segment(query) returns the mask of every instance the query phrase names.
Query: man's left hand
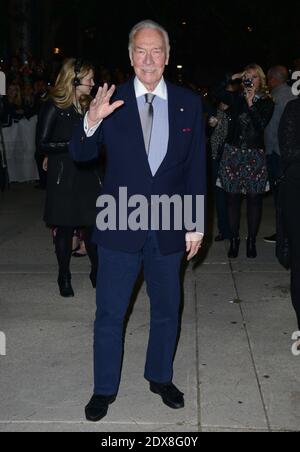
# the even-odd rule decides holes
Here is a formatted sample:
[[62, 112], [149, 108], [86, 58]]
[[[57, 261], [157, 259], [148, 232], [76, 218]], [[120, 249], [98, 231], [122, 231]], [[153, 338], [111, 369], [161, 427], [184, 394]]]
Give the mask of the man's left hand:
[[190, 261], [197, 255], [202, 246], [204, 237], [204, 234], [196, 233], [187, 233], [186, 236], [186, 250], [188, 254], [187, 260]]

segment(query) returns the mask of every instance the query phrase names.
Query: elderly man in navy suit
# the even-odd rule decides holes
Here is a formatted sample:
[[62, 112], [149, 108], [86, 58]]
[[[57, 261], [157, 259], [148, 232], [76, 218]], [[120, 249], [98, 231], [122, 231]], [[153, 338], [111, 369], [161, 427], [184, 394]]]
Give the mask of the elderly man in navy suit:
[[[151, 325], [145, 371], [145, 378], [150, 384], [150, 390], [161, 397], [163, 402], [172, 409], [184, 408], [184, 394], [173, 385], [173, 363], [179, 329], [180, 289], [180, 268], [185, 252], [189, 261], [196, 256], [202, 245], [204, 231], [194, 227], [177, 227], [172, 220], [169, 228], [125, 228], [123, 215], [130, 215], [120, 204], [119, 188], [124, 187], [129, 197], [139, 195], [147, 199], [150, 209], [153, 196], [192, 197], [193, 220], [195, 218], [196, 198], [205, 195], [206, 185], [206, 174], [204, 129], [201, 99], [191, 92], [166, 82], [162, 75], [169, 60], [170, 47], [168, 34], [160, 25], [151, 21], [143, 21], [135, 26], [130, 33], [129, 51], [135, 77], [123, 85], [100, 88], [81, 126], [75, 131], [70, 144], [70, 151], [75, 161], [85, 161], [95, 159], [104, 146], [107, 154], [107, 166], [101, 196], [112, 196], [116, 201], [119, 222], [117, 227], [96, 228], [95, 237], [99, 252], [99, 268], [97, 282], [97, 309], [94, 334], [94, 369], [95, 379], [94, 394], [85, 411], [88, 421], [97, 422], [106, 416], [109, 405], [115, 401], [119, 388], [123, 347], [124, 320], [135, 283], [143, 265], [144, 273], [151, 305]], [[98, 207], [105, 208], [99, 201]]]

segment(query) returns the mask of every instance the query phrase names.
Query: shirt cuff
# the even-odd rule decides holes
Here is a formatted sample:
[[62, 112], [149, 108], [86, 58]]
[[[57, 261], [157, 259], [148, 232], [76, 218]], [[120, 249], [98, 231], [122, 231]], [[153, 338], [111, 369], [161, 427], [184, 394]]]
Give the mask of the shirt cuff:
[[186, 234], [186, 241], [193, 242], [198, 242], [198, 241], [203, 239], [204, 237], [204, 233], [195, 232], [191, 232]]
[[99, 122], [89, 129], [88, 120], [87, 118], [88, 112], [87, 112], [84, 118], [84, 130], [88, 138], [93, 136], [94, 134], [101, 124], [103, 120], [100, 120]]

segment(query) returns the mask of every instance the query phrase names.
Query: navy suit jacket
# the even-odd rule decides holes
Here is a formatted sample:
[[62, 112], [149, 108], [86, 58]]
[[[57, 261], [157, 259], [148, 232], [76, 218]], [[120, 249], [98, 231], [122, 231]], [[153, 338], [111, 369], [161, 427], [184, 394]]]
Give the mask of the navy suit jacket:
[[[144, 142], [143, 134], [134, 86], [134, 78], [118, 87], [112, 100], [123, 100], [125, 104], [102, 122], [99, 128], [92, 137], [87, 138], [84, 130], [83, 123], [75, 130], [70, 143], [70, 151], [74, 161], [87, 161], [97, 158], [104, 144], [106, 151], [107, 165], [101, 195], [112, 195], [118, 200], [120, 187], [128, 187], [128, 198], [134, 195], [144, 195], [149, 201], [152, 195], [194, 195], [206, 195], [206, 167], [204, 122], [202, 108], [202, 103], [200, 97], [190, 91], [167, 82], [169, 115], [169, 136], [168, 153], [154, 177], [149, 165]], [[100, 231], [96, 229], [94, 239], [100, 246], [110, 249], [132, 253], [140, 251], [143, 247], [147, 238], [147, 231], [115, 230]], [[186, 230], [177, 231], [172, 229], [173, 223], [170, 231], [157, 231], [160, 250], [163, 255], [184, 251], [186, 246], [185, 238]], [[128, 215], [133, 210], [128, 209]]]

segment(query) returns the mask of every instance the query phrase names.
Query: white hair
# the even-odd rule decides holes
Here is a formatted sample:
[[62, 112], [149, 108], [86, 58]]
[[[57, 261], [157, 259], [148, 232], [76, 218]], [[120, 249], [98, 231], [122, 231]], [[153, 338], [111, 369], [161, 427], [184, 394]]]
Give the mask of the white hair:
[[132, 29], [129, 36], [129, 50], [130, 58], [132, 58], [133, 45], [135, 36], [137, 32], [143, 29], [151, 29], [160, 31], [163, 35], [166, 49], [167, 57], [169, 57], [170, 51], [170, 41], [168, 33], [162, 26], [155, 22], [151, 20], [144, 20], [135, 25]]

